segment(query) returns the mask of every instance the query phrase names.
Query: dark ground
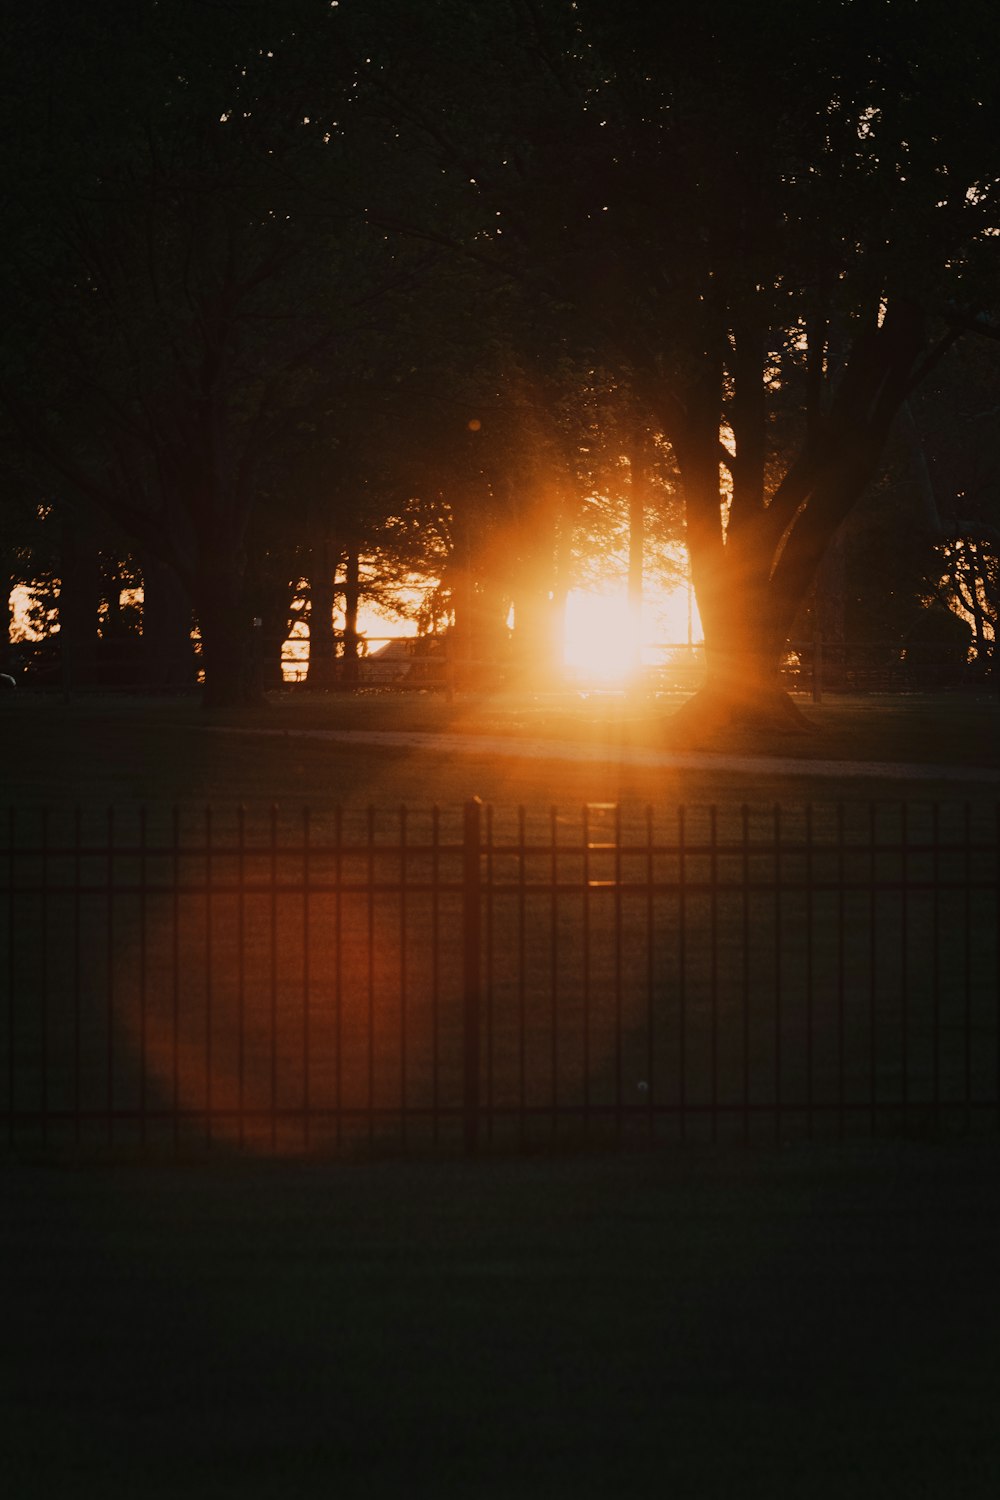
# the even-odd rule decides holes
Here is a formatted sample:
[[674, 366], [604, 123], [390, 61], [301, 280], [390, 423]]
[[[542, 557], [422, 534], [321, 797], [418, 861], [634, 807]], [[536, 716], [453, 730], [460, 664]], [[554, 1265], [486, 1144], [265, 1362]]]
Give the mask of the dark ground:
[[[0, 1485], [10, 1500], [97, 1496], [141, 1500], [407, 1496], [516, 1500], [659, 1495], [741, 1497], [994, 1497], [1000, 1486], [1000, 1138], [990, 1142], [675, 1151], [552, 1159], [318, 1165], [213, 1161], [178, 1165], [0, 1163], [0, 1346], [5, 1384], [0, 1420]], [[808, 777], [742, 779], [709, 771], [668, 778], [604, 767], [449, 758], [205, 734], [197, 711], [183, 705], [21, 705], [0, 722], [0, 783], [12, 803], [268, 800], [453, 803], [471, 795], [542, 804], [629, 796], [663, 803], [910, 795], [890, 779], [813, 785]], [[997, 764], [997, 715], [991, 702], [825, 704], [822, 729], [801, 755], [966, 764], [969, 786], [921, 787], [920, 797], [995, 799], [980, 772]], [[352, 707], [358, 727], [459, 728], [438, 703], [373, 704]], [[480, 713], [479, 732], [570, 733], [546, 712], [497, 721]], [[306, 708], [287, 714], [288, 728], [332, 721]], [[613, 722], [594, 721], [588, 732], [617, 737]]]
[[463, 1163], [8, 1166], [3, 1175], [4, 1492], [14, 1500], [67, 1496], [144, 1497], [481, 1496], [490, 1497], [717, 1496], [988, 1497], [1000, 1492], [1000, 1144], [770, 1148]]
[[[863, 799], [996, 797], [1000, 752], [1000, 700], [987, 694], [834, 699], [806, 709], [816, 729], [806, 736], [734, 734], [722, 736], [699, 768], [667, 772], [637, 769], [622, 762], [621, 751], [630, 747], [666, 748], [669, 706], [635, 707], [620, 699], [466, 699], [449, 706], [439, 697], [385, 694], [345, 701], [338, 696], [278, 695], [264, 711], [208, 716], [189, 699], [82, 698], [65, 705], [58, 697], [0, 698], [0, 804], [268, 803], [456, 804], [475, 794], [490, 802], [572, 806], [587, 801], [631, 800], [661, 804]], [[326, 728], [461, 733], [470, 740], [467, 754], [323, 743], [294, 732]], [[563, 739], [601, 749], [594, 764], [498, 758], [487, 747], [492, 736]], [[754, 773], [735, 773], [717, 760], [719, 755], [793, 758], [802, 764], [800, 775], [778, 774], [765, 758]], [[896, 762], [964, 768], [962, 778], [906, 784], [895, 776]], [[844, 779], [810, 777], [810, 762], [845, 761]], [[884, 775], [856, 776], [851, 763], [884, 763]], [[290, 731], [289, 736], [233, 733], [237, 727]]]

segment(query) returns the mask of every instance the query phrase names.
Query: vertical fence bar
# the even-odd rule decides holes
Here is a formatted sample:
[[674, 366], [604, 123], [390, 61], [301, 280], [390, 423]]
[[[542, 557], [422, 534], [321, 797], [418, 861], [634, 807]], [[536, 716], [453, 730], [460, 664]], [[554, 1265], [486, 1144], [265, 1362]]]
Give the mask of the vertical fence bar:
[[77, 805], [74, 810], [73, 861], [73, 926], [72, 947], [73, 979], [72, 983], [73, 1003], [73, 1096], [74, 1143], [79, 1146], [81, 1138], [82, 1120], [82, 1004], [81, 981], [82, 952], [82, 809]]
[[965, 1129], [967, 1134], [972, 1131], [972, 977], [973, 962], [972, 953], [972, 897], [973, 879], [972, 856], [972, 820], [971, 805], [967, 802], [963, 806], [964, 878], [963, 944], [964, 976], [963, 1057], [964, 1083]]
[[270, 1142], [272, 1151], [276, 1150], [278, 1110], [277, 1097], [278, 966], [277, 951], [278, 916], [277, 911], [277, 806], [272, 804], [270, 810], [269, 883], [270, 893], [270, 944], [269, 1069]]
[[655, 1043], [654, 1039], [655, 1007], [655, 905], [654, 885], [655, 875], [654, 850], [654, 815], [652, 806], [648, 804], [645, 811], [646, 833], [646, 927], [647, 949], [646, 990], [646, 1062], [644, 1082], [646, 1086], [647, 1132], [648, 1140], [652, 1143], [655, 1132], [654, 1100], [655, 1096]]
[[584, 1135], [589, 1138], [590, 1118], [590, 910], [589, 897], [590, 861], [590, 846], [589, 809], [585, 804], [582, 813], [582, 839], [583, 861], [582, 895], [583, 995], [583, 1109]]
[[482, 804], [477, 797], [465, 802], [463, 828], [463, 1141], [467, 1156], [476, 1156], [479, 1146], [481, 1007], [481, 818]]
[[622, 957], [623, 883], [621, 804], [616, 802], [614, 813], [614, 978], [615, 1024], [615, 1127], [616, 1141], [620, 1143], [623, 1123], [623, 1034]]
[[367, 810], [367, 1032], [368, 1039], [367, 1058], [367, 1116], [369, 1145], [373, 1145], [375, 1134], [375, 821], [376, 809], [370, 805]]
[[405, 1148], [407, 1135], [407, 974], [406, 953], [407, 931], [407, 807], [401, 804], [399, 811], [399, 848], [400, 870], [399, 923], [399, 1001], [400, 1007], [399, 1028], [400, 1064], [400, 1145]]
[[908, 937], [909, 915], [909, 862], [908, 849], [909, 835], [907, 803], [903, 801], [900, 808], [901, 904], [900, 914], [901, 1034], [902, 1108], [904, 1133], [907, 1129], [909, 1114], [909, 973]]
[[678, 808], [678, 967], [679, 1013], [678, 1065], [679, 1077], [679, 1127], [680, 1139], [684, 1141], [686, 1134], [686, 1029], [687, 1019], [686, 966], [686, 809], [683, 805]]
[[180, 1045], [179, 1030], [180, 1022], [180, 815], [178, 807], [174, 806], [172, 813], [172, 911], [171, 938], [172, 986], [171, 1106], [173, 1145], [175, 1156], [179, 1150], [180, 1134], [179, 1073]]
[[49, 1022], [48, 1009], [49, 1004], [48, 941], [49, 912], [48, 907], [48, 882], [49, 807], [44, 807], [41, 813], [40, 868], [40, 891], [41, 899], [40, 922], [40, 953], [39, 1002], [41, 1033], [41, 1123], [43, 1148], [48, 1146], [49, 1122], [49, 1066], [48, 1043]]
[[109, 806], [107, 814], [106, 880], [107, 884], [106, 935], [106, 968], [107, 982], [106, 1005], [106, 1061], [107, 1075], [106, 1079], [107, 1141], [109, 1146], [113, 1144], [114, 1132], [114, 987], [114, 835], [115, 831], [114, 808]]
[[838, 1138], [843, 1138], [845, 1130], [845, 902], [845, 841], [844, 808], [842, 801], [837, 803], [837, 948], [836, 963], [837, 985], [837, 1086], [838, 1108]]
[[869, 1059], [869, 1127], [871, 1136], [875, 1134], [877, 1123], [877, 1078], [878, 1056], [876, 1024], [877, 1020], [877, 992], [878, 970], [877, 931], [878, 908], [877, 899], [877, 812], [876, 805], [873, 800], [868, 806], [869, 816], [869, 996], [868, 1017], [870, 1054]]
[[238, 1143], [241, 1151], [245, 1146], [245, 1036], [246, 1014], [245, 905], [246, 898], [245, 869], [245, 807], [240, 805], [237, 811], [237, 1077]]
[[811, 803], [807, 803], [805, 809], [805, 878], [806, 892], [805, 935], [806, 949], [805, 994], [806, 1014], [806, 1099], [807, 1137], [811, 1139], [814, 1132], [813, 1096], [814, 1082], [814, 963], [813, 940], [814, 913], [813, 826], [813, 809]]
[[431, 1086], [432, 1096], [432, 1139], [436, 1148], [439, 1138], [439, 1111], [440, 1107], [439, 1084], [440, 1060], [440, 913], [439, 909], [440, 857], [440, 808], [434, 803], [431, 821], [431, 1030], [432, 1070]]
[[713, 1144], [717, 1141], [718, 1133], [718, 866], [717, 807], [713, 803], [709, 810], [710, 868], [710, 915], [709, 926], [710, 948], [710, 1064], [711, 1140]]
[[334, 932], [335, 943], [334, 966], [334, 1015], [336, 1124], [335, 1139], [337, 1151], [341, 1148], [343, 1125], [343, 808], [338, 805], [335, 810], [335, 909]]
[[213, 824], [211, 807], [206, 807], [204, 817], [205, 847], [205, 1017], [204, 1044], [205, 1074], [205, 1147], [211, 1147], [213, 1134], [212, 1037], [213, 983]]
[[742, 1083], [743, 1135], [744, 1143], [749, 1142], [750, 1130], [750, 884], [749, 807], [744, 803], [741, 807], [741, 827], [742, 925]]
[[303, 891], [302, 914], [303, 962], [302, 1077], [303, 1143], [304, 1150], [309, 1150], [311, 1131], [311, 1105], [310, 1072], [311, 1037], [310, 1010], [311, 993], [310, 928], [310, 883], [311, 827], [310, 810], [307, 805], [302, 811], [302, 881]]
[[552, 1096], [552, 1137], [558, 1136], [559, 1126], [559, 915], [558, 910], [559, 856], [559, 819], [555, 807], [549, 807], [549, 1058], [549, 1091]]
[[932, 1057], [933, 1081], [932, 1085], [933, 1121], [935, 1132], [940, 1126], [940, 1027], [941, 1023], [940, 986], [940, 836], [939, 805], [936, 801], [932, 806], [932, 899], [933, 903], [932, 924]]
[[140, 1015], [139, 1080], [140, 1145], [145, 1147], [147, 1132], [147, 1090], [146, 1085], [147, 1063], [147, 869], [147, 811], [144, 805], [139, 812], [139, 993]]
[[550, 845], [550, 923], [549, 946], [550, 980], [550, 1088], [552, 1105], [551, 1128], [554, 1138], [558, 1131], [559, 1098], [558, 1073], [559, 1012], [558, 997], [558, 822], [556, 806], [550, 806], [549, 815]]
[[773, 868], [774, 890], [774, 1049], [775, 1091], [774, 1126], [775, 1140], [780, 1141], [783, 1094], [781, 1073], [782, 1067], [782, 921], [781, 812], [779, 804], [773, 806]]
[[495, 1035], [494, 988], [495, 928], [494, 894], [495, 876], [494, 854], [495, 850], [494, 806], [488, 804], [485, 808], [485, 857], [486, 879], [485, 906], [485, 983], [483, 998], [485, 1013], [485, 1100], [487, 1142], [492, 1148], [495, 1125], [495, 1100], [494, 1093], [495, 1067], [494, 1044]]
[[520, 1145], [524, 1143], [526, 1123], [526, 878], [526, 820], [525, 809], [522, 804], [518, 809], [518, 974], [517, 999], [518, 1051], [518, 1137]]
[[7, 1080], [8, 1122], [8, 1147], [13, 1148], [15, 1136], [15, 1055], [16, 1026], [15, 1017], [15, 896], [14, 892], [15, 864], [16, 813], [11, 805], [8, 809], [8, 875], [7, 928]]

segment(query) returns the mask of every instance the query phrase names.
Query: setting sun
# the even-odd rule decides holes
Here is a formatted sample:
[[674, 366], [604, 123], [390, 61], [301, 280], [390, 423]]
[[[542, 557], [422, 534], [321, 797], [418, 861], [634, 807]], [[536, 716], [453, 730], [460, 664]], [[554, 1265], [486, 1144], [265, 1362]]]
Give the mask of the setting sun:
[[572, 590], [566, 600], [563, 659], [566, 668], [582, 683], [622, 685], [640, 666], [652, 666], [661, 663], [665, 647], [699, 642], [703, 638], [697, 608], [686, 587], [669, 590], [647, 588], [638, 621], [623, 588], [601, 592]]
[[564, 664], [575, 674], [590, 681], [624, 682], [637, 666], [641, 633], [640, 626], [624, 592], [596, 593], [573, 590], [566, 600], [564, 635]]

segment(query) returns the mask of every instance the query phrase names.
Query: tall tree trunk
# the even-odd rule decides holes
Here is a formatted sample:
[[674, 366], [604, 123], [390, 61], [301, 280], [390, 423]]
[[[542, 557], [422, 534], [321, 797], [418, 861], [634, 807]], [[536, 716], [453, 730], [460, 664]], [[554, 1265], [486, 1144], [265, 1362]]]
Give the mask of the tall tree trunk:
[[259, 631], [259, 645], [257, 649], [258, 684], [262, 692], [280, 691], [284, 686], [283, 654], [288, 628], [290, 599], [286, 597], [278, 600], [268, 600], [263, 609]]
[[[723, 544], [721, 525], [713, 536], [709, 516], [694, 508], [694, 525], [689, 505], [688, 543], [694, 584], [704, 631], [706, 671], [703, 686], [671, 719], [671, 733], [680, 743], [712, 742], [719, 733], [733, 726], [766, 727], [781, 731], [802, 732], [809, 723], [790, 698], [781, 681], [781, 661], [791, 623], [803, 598], [797, 594], [793, 601], [776, 588], [770, 572], [770, 553], [750, 527], [742, 536], [730, 532]], [[704, 475], [702, 482], [715, 483], [716, 507], [719, 501], [717, 466], [714, 473]]]
[[9, 567], [5, 566], [0, 571], [0, 596], [2, 596], [5, 619], [5, 629], [0, 641], [0, 669], [9, 673], [12, 665], [12, 654], [11, 649], [14, 625], [14, 613], [13, 592], [15, 585], [15, 579]]
[[359, 683], [359, 659], [358, 612], [361, 592], [360, 575], [360, 557], [357, 547], [353, 546], [347, 551], [344, 582], [344, 609], [345, 621], [343, 639], [343, 658], [341, 684], [345, 691], [355, 691]]
[[195, 664], [192, 637], [192, 605], [187, 589], [172, 567], [148, 553], [143, 561], [143, 602], [142, 617], [144, 673], [147, 684], [156, 688], [181, 688], [191, 686], [195, 680]]
[[341, 553], [328, 536], [313, 551], [312, 567], [309, 582], [309, 655], [305, 684], [310, 689], [324, 691], [335, 686], [337, 670], [336, 659], [336, 635], [333, 622], [333, 614], [336, 596], [335, 579]]
[[983, 570], [979, 549], [976, 543], [969, 541], [963, 547], [968, 589], [972, 609], [974, 632], [974, 645], [977, 666], [983, 667], [987, 658], [987, 649], [985, 629], [985, 618], [982, 603], [981, 587]]
[[[775, 723], [783, 727], [798, 727], [804, 720], [780, 686], [779, 666], [784, 637], [775, 612], [770, 579], [771, 550], [763, 524], [724, 525], [718, 422], [721, 362], [712, 365], [701, 383], [689, 392], [687, 425], [673, 443], [684, 489], [687, 545], [693, 582], [705, 636], [706, 677], [703, 685], [671, 720], [671, 733], [679, 742], [710, 742], [719, 731], [736, 724]], [[742, 484], [755, 490], [759, 487], [759, 464], [754, 462]]]
[[[703, 375], [685, 394], [672, 438], [684, 486], [692, 571], [706, 638], [707, 675], [704, 688], [675, 717], [677, 737], [710, 739], [720, 727], [733, 724], [802, 730], [809, 723], [780, 685], [780, 661], [791, 629], [833, 539], [875, 473], [891, 424], [906, 396], [925, 353], [923, 312], [914, 303], [892, 302], [880, 321], [873, 301], [870, 320], [858, 333], [827, 412], [816, 412], [807, 438], [767, 499], [761, 422], [762, 372], [759, 334], [752, 324], [736, 330], [735, 400], [722, 402], [722, 353], [698, 356]], [[736, 442], [735, 459], [720, 449], [719, 420], [728, 405]], [[733, 473], [733, 495], [727, 526], [722, 525], [721, 459]], [[741, 342], [748, 352], [743, 369]]]
[[98, 547], [76, 515], [64, 508], [61, 518], [60, 551], [60, 586], [58, 598], [59, 640], [63, 687], [66, 692], [95, 684], [96, 679], [96, 659], [101, 581]]
[[473, 645], [476, 659], [491, 671], [505, 658], [508, 635], [506, 624], [508, 601], [501, 585], [486, 576], [474, 596], [474, 618]]
[[204, 678], [204, 707], [211, 711], [243, 706], [259, 706], [263, 701], [260, 682], [259, 650], [252, 621], [243, 597], [241, 568], [230, 552], [203, 547], [196, 605], [201, 637]]

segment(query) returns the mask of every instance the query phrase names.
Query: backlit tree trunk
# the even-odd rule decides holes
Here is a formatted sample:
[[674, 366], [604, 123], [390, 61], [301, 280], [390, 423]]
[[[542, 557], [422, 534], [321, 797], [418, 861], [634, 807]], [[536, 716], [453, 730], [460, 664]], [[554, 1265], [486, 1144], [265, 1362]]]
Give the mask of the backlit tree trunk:
[[263, 609], [259, 631], [260, 641], [258, 649], [258, 682], [261, 690], [265, 692], [278, 691], [284, 687], [284, 673], [283, 652], [288, 629], [289, 611], [287, 600], [267, 601]]
[[312, 690], [327, 691], [335, 685], [337, 672], [336, 657], [336, 636], [333, 619], [336, 594], [334, 581], [341, 552], [326, 536], [313, 551], [312, 571], [309, 581], [309, 653], [306, 684]]
[[75, 516], [64, 507], [60, 531], [60, 585], [58, 598], [59, 640], [63, 686], [66, 692], [93, 685], [96, 680], [96, 652], [98, 633], [98, 614], [101, 586], [98, 550], [95, 542]]
[[343, 662], [341, 684], [345, 690], [352, 691], [358, 687], [360, 673], [359, 664], [358, 611], [361, 592], [360, 575], [360, 557], [356, 546], [352, 546], [347, 553], [343, 591], [345, 620], [343, 640]]
[[14, 579], [9, 570], [5, 568], [0, 572], [0, 595], [3, 601], [3, 610], [6, 622], [4, 635], [0, 639], [0, 669], [7, 670], [10, 663], [11, 647], [14, 625], [14, 608], [13, 599]]
[[187, 591], [174, 570], [154, 556], [147, 555], [143, 563], [143, 596], [142, 619], [144, 667], [146, 681], [150, 686], [160, 688], [188, 687], [195, 681], [194, 657], [191, 635], [192, 607]]
[[201, 537], [195, 604], [201, 639], [205, 687], [203, 704], [210, 711], [262, 703], [258, 651], [254, 636], [253, 619], [245, 598], [242, 560], [224, 541], [215, 546], [209, 538]]
[[[707, 671], [704, 685], [675, 717], [674, 730], [679, 738], [709, 737], [729, 724], [800, 730], [809, 723], [781, 686], [780, 667], [792, 627], [838, 530], [875, 475], [891, 424], [906, 396], [923, 349], [923, 319], [917, 308], [905, 303], [858, 336], [825, 416], [817, 421], [777, 482], [766, 482], [762, 347], [758, 328], [744, 326], [736, 334], [728, 371], [736, 391], [728, 403], [723, 400], [723, 360], [702, 358], [703, 376], [668, 413], [675, 425], [671, 434], [683, 483], [692, 574], [705, 634]], [[722, 449], [719, 438], [720, 413], [728, 407], [736, 444], [735, 456]], [[732, 496], [727, 515], [720, 465], [731, 471]]]

